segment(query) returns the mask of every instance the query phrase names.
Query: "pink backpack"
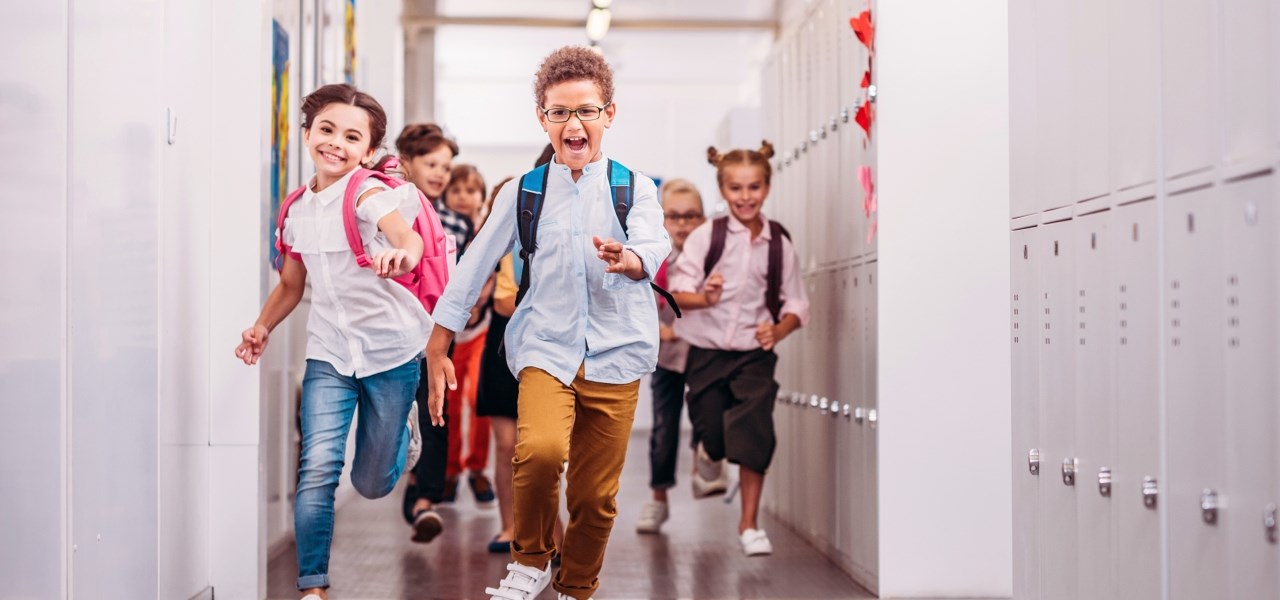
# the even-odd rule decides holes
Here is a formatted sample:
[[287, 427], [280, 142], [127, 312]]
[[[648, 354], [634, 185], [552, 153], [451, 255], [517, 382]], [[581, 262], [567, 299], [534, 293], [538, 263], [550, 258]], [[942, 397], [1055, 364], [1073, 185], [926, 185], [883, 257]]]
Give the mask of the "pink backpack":
[[[394, 279], [415, 294], [429, 313], [433, 310], [447, 283], [456, 260], [456, 243], [453, 236], [446, 234], [432, 205], [419, 189], [420, 209], [411, 227], [424, 240], [424, 253], [422, 259], [412, 271]], [[358, 265], [363, 268], [371, 268], [371, 262], [364, 249], [355, 214], [358, 189], [367, 178], [372, 177], [393, 190], [407, 183], [380, 171], [359, 168], [350, 177], [343, 197], [343, 222], [347, 241]], [[276, 269], [282, 269], [285, 254], [301, 260], [282, 240], [285, 222], [290, 206], [307, 191], [305, 185], [290, 193], [280, 207], [276, 245], [281, 257]], [[395, 167], [394, 161], [388, 161], [387, 168]]]

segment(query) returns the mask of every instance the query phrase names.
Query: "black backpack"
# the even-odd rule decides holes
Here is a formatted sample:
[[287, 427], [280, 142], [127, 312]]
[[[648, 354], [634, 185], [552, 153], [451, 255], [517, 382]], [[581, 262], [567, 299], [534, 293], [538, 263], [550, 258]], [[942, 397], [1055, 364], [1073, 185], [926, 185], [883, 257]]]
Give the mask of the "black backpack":
[[[521, 177], [516, 209], [517, 213], [518, 254], [523, 264], [517, 266], [519, 287], [516, 299], [517, 305], [523, 299], [531, 284], [531, 262], [537, 247], [537, 227], [543, 205], [549, 173], [548, 165], [543, 163]], [[610, 160], [608, 164], [608, 174], [615, 212], [625, 235], [627, 231], [627, 217], [634, 201], [634, 177], [631, 171], [616, 161]], [[681, 312], [672, 295], [664, 289], [651, 282], [651, 287], [669, 303], [679, 318]]]
[[[789, 232], [777, 221], [769, 220], [770, 234], [766, 280], [765, 303], [775, 324], [780, 323], [782, 303], [781, 294], [783, 263], [782, 265], [783, 243], [782, 237], [790, 238]], [[704, 272], [708, 277], [721, 258], [725, 247], [729, 216], [721, 216], [712, 221], [711, 243], [704, 261]]]

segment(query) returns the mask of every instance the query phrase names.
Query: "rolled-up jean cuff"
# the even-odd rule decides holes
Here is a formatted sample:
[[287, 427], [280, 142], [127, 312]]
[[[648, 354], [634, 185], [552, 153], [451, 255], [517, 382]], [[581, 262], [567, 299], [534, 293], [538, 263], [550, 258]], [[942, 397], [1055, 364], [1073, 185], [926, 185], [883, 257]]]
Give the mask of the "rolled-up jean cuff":
[[300, 591], [308, 589], [321, 588], [326, 588], [330, 587], [329, 578], [327, 574], [318, 574], [299, 577], [297, 581], [297, 589]]

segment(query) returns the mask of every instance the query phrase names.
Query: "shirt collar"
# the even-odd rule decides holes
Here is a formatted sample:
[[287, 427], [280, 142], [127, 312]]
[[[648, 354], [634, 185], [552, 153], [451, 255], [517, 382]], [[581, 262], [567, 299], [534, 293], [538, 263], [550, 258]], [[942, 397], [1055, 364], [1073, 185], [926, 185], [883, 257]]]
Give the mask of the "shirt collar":
[[[749, 231], [744, 224], [743, 224], [731, 214], [727, 215], [728, 221], [728, 231], [735, 233], [749, 233]], [[771, 240], [771, 228], [769, 225], [769, 218], [762, 210], [759, 215], [764, 224], [760, 235], [760, 239]]]
[[320, 192], [316, 192], [311, 189], [316, 178], [312, 178], [307, 187], [307, 191], [314, 196], [317, 202], [323, 206], [328, 206], [344, 195], [350, 179], [356, 170], [353, 170], [331, 185]]
[[[609, 158], [602, 152], [601, 157], [597, 160], [587, 164], [583, 170], [583, 177], [590, 177], [594, 178], [598, 173], [606, 173], [609, 162]], [[553, 171], [560, 173], [565, 177], [572, 181], [572, 174], [570, 169], [567, 165], [557, 162], [557, 156], [553, 155], [550, 166]], [[578, 183], [582, 183], [580, 178]]]

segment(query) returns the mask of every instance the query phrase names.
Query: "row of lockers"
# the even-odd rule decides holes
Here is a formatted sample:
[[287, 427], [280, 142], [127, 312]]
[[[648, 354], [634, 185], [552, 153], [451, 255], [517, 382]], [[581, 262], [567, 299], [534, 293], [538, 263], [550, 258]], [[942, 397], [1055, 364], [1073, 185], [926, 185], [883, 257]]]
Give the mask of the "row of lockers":
[[780, 348], [779, 380], [782, 387], [774, 414], [779, 446], [768, 480], [770, 490], [765, 496], [766, 506], [849, 572], [861, 584], [874, 591], [877, 587], [878, 539], [876, 484], [876, 430], [878, 419], [876, 389], [877, 292], [876, 261], [814, 272], [805, 277], [811, 304], [811, 322]]
[[1009, 3], [1010, 102], [1011, 217], [1026, 216], [1095, 199], [1109, 205], [1154, 195], [1157, 179], [1199, 186], [1214, 165], [1226, 170], [1228, 177], [1249, 172], [1267, 161], [1280, 136], [1280, 8], [1273, 0], [1029, 0]]
[[775, 144], [774, 179], [768, 213], [784, 222], [792, 231], [798, 249], [807, 269], [846, 262], [875, 253], [874, 213], [868, 213], [859, 167], [867, 167], [870, 178], [874, 176], [875, 149], [868, 134], [855, 122], [858, 109], [874, 99], [874, 87], [862, 88], [863, 75], [871, 69], [871, 53], [855, 36], [849, 21], [868, 8], [866, 3], [849, 0], [821, 0], [813, 3], [803, 21], [787, 29], [776, 45], [762, 72], [762, 114], [765, 136]]
[[874, 95], [860, 84], [871, 67], [872, 53], [855, 35], [849, 21], [870, 7], [865, 0], [814, 0], [794, 23], [787, 23], [762, 72], [762, 122], [766, 137], [775, 144], [774, 171], [768, 214], [788, 226], [801, 259], [811, 306], [811, 322], [781, 345], [778, 378], [782, 387], [775, 413], [779, 447], [767, 481], [765, 507], [784, 520], [871, 591], [878, 588], [878, 550], [876, 425], [877, 421], [877, 269], [874, 221], [859, 174], [873, 174], [876, 150], [868, 132], [858, 125], [856, 114]]
[[1280, 549], [1277, 545], [1276, 505], [1280, 502], [1280, 356], [1278, 352], [1280, 283], [1280, 178], [1268, 171], [1011, 232], [1011, 336], [1013, 360], [1013, 435], [1015, 599], [1226, 599], [1280, 599]]

